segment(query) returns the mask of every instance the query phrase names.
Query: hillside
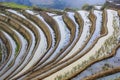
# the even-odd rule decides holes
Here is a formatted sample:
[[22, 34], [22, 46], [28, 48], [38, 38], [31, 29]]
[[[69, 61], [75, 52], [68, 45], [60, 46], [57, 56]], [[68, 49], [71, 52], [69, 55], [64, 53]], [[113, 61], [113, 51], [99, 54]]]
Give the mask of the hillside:
[[42, 10], [38, 10], [20, 7], [17, 9], [12, 8], [9, 5], [9, 8], [0, 8], [0, 80], [70, 80], [68, 79], [77, 80], [106, 80], [113, 79], [111, 80], [120, 79], [120, 42], [120, 10], [109, 9], [99, 10], [94, 9], [89, 11], [84, 10], [72, 11], [62, 11], [58, 14], [54, 11], [49, 12]]
[[30, 6], [33, 4], [29, 1], [31, 0], [0, 0], [0, 2], [10, 2], [14, 3], [19, 4]]
[[103, 5], [104, 4], [106, 0], [91, 0], [93, 1], [89, 0], [75, 0], [77, 1], [69, 0], [0, 0], [0, 2], [12, 2], [13, 4], [13, 2], [17, 4], [20, 4], [30, 6], [35, 6], [45, 8], [49, 8], [60, 9], [71, 8], [75, 9], [76, 8], [81, 9], [81, 8], [84, 4], [95, 5], [95, 4], [99, 5]]
[[32, 9], [32, 7], [24, 5], [18, 4], [11, 2], [7, 3], [9, 2], [0, 2], [1, 9], [2, 8], [7, 7], [11, 8], [22, 9]]

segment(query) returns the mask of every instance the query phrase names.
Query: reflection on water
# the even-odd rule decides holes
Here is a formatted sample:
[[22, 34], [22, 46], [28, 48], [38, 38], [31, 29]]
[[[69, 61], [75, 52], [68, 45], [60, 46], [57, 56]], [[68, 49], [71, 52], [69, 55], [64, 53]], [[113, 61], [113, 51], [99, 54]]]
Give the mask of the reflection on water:
[[[117, 51], [115, 56], [111, 58], [107, 59], [104, 60], [94, 64], [90, 67], [88, 68], [84, 71], [78, 75], [74, 78], [71, 80], [82, 80], [80, 79], [87, 77], [85, 76], [90, 76], [91, 75], [99, 72], [104, 70], [105, 67], [108, 68], [106, 67], [111, 68], [119, 67], [120, 65], [120, 47]], [[102, 79], [103, 80], [110, 80], [108, 79]], [[115, 74], [114, 76], [116, 76]], [[110, 78], [109, 76], [108, 78]], [[100, 80], [101, 80], [101, 79], [100, 79]]]
[[120, 80], [120, 73], [116, 73], [117, 74], [110, 75], [102, 78], [96, 79], [99, 80]]
[[1, 39], [0, 40], [0, 55], [1, 55], [0, 59], [1, 57], [0, 61], [0, 65], [6, 60], [7, 56], [7, 49], [5, 45]]

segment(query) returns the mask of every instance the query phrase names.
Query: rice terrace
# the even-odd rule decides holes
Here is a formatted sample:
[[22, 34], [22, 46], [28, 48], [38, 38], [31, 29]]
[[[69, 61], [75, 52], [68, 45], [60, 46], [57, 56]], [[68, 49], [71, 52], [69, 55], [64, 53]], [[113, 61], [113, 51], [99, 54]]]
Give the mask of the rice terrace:
[[68, 8], [63, 10], [51, 9], [47, 9], [35, 7], [31, 7], [23, 5], [18, 5], [14, 3], [9, 3], [1, 2], [0, 5], [0, 80], [120, 80], [120, 0], [106, 0], [106, 3], [102, 6], [98, 5], [96, 6], [86, 5], [81, 9], [70, 9]]

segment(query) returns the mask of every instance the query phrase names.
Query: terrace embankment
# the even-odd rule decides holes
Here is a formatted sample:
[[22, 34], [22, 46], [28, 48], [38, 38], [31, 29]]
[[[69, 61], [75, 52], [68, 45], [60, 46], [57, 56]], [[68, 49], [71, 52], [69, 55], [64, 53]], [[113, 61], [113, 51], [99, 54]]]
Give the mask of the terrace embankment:
[[[74, 26], [69, 26], [71, 29], [72, 27], [72, 29], [69, 30], [73, 30], [73, 29], [73, 27]], [[51, 65], [52, 66], [54, 62], [51, 62], [53, 63], [46, 67], [49, 67]], [[74, 27], [74, 28], [75, 28], [76, 27]], [[74, 33], [73, 32], [73, 34], [74, 34]]]
[[[46, 61], [53, 53], [58, 46], [61, 36], [60, 38], [60, 32], [58, 28], [59, 28], [57, 24], [54, 20], [55, 19], [53, 19], [45, 13], [43, 12], [40, 13], [40, 14], [44, 19], [50, 26], [55, 32], [55, 35], [58, 35], [55, 37], [56, 43], [54, 49], [49, 53], [43, 55], [43, 57], [44, 59], [41, 61], [37, 63], [37, 65], [30, 69], [29, 70], [28, 72], [32, 72], [30, 71], [37, 68], [35, 67], [40, 67], [40, 65]], [[44, 57], [44, 56], [48, 56], [45, 58]], [[52, 61], [48, 63], [54, 62]], [[41, 57], [40, 61], [42, 59]], [[48, 65], [48, 64], [49, 63], [45, 64]], [[46, 25], [46, 27], [47, 27], [47, 26]], [[45, 27], [44, 26], [44, 28], [45, 28]], [[47, 55], [47, 54], [48, 54], [49, 55]], [[43, 67], [44, 67], [44, 66], [43, 65]], [[25, 73], [24, 72], [24, 74], [25, 74]]]
[[[36, 44], [34, 51], [33, 49], [33, 54], [35, 52], [37, 48], [40, 41], [39, 32], [35, 26], [35, 25], [32, 24], [28, 19], [24, 17], [25, 18], [21, 17], [22, 15], [21, 13], [21, 16], [18, 15], [9, 11], [5, 11], [8, 13], [5, 15], [11, 16], [11, 18], [18, 21], [19, 23], [20, 21], [20, 25], [21, 24], [32, 31], [33, 32], [35, 36]], [[30, 38], [27, 39], [32, 40]], [[18, 14], [20, 14], [19, 11]], [[29, 42], [31, 42], [30, 40]], [[16, 10], [16, 12], [17, 12], [17, 11]]]
[[103, 36], [108, 33], [108, 32], [105, 22], [106, 24], [108, 20], [106, 10], [103, 10], [103, 12], [102, 17], [103, 15], [102, 19], [103, 17], [102, 22], [103, 20], [101, 32], [100, 34]]
[[32, 42], [29, 40], [31, 39], [30, 35], [27, 30], [23, 28], [20, 22], [18, 22], [12, 18], [11, 18], [7, 16], [2, 16], [1, 14], [0, 18], [1, 16], [0, 20], [10, 25], [21, 33], [24, 37], [25, 38], [28, 40], [28, 43]]
[[[26, 28], [30, 29], [33, 33], [35, 37], [35, 43], [34, 50], [31, 52], [35, 53], [39, 45], [41, 37], [40, 39], [40, 37], [39, 30], [37, 29], [35, 24], [30, 20], [26, 18], [23, 14], [18, 11], [12, 10], [8, 10], [7, 13], [7, 15], [12, 17], [12, 18], [17, 20], [18, 21], [22, 24], [25, 25]], [[30, 59], [33, 57], [31, 56], [29, 59]], [[32, 40], [30, 39], [29, 39], [30, 41]], [[33, 55], [34, 55], [34, 54], [33, 53]]]
[[[76, 47], [75, 46], [73, 47], [74, 50], [74, 47], [75, 47], [75, 49], [74, 52], [71, 52], [71, 53], [75, 53], [73, 55], [70, 55], [70, 57], [68, 57], [67, 59], [60, 60], [63, 62], [66, 61], [74, 57], [74, 56], [76, 56], [77, 54], [80, 54], [80, 52], [85, 48], [85, 46], [88, 44], [89, 41], [91, 38], [95, 30], [95, 23], [92, 22], [95, 22], [96, 18], [95, 15], [92, 12], [90, 12], [89, 16], [88, 16], [88, 19], [90, 19], [90, 21], [91, 21], [92, 25], [89, 26], [91, 28], [88, 30], [88, 32], [90, 35], [85, 35], [85, 33], [84, 33], [85, 31], [84, 30], [85, 30], [85, 28], [86, 26], [84, 26], [84, 23], [86, 21], [82, 20], [82, 18], [81, 15], [78, 13], [75, 14], [75, 16], [78, 21], [77, 22], [79, 25], [82, 25], [80, 27], [81, 32], [80, 32], [81, 36], [78, 36], [79, 39], [79, 42], [77, 41], [76, 46], [77, 44], [81, 44], [82, 46], [79, 46], [79, 49], [77, 51], [75, 51], [76, 50]], [[84, 34], [84, 36], [86, 36], [86, 40], [84, 40], [84, 42], [81, 43], [80, 41], [84, 38], [82, 37], [83, 35]], [[84, 43], [83, 45], [82, 43]], [[63, 61], [63, 60], [65, 60]], [[84, 30], [83, 29], [84, 29]], [[84, 31], [84, 32], [83, 32]], [[86, 33], [87, 34], [87, 33]], [[67, 56], [66, 56], [67, 57]]]
[[[56, 61], [57, 62], [64, 58], [70, 51], [75, 45], [79, 39], [80, 36], [82, 32], [81, 31], [82, 29], [81, 28], [79, 29], [79, 33], [77, 33], [77, 28], [75, 27], [77, 27], [72, 19], [70, 19], [70, 18], [67, 14], [66, 12], [64, 15], [63, 13], [63, 20], [64, 22], [68, 27], [71, 32], [71, 37], [70, 42], [71, 40], [71, 46], [70, 44], [66, 50], [64, 50], [66, 51], [61, 54], [63, 55], [60, 55]], [[76, 34], [78, 34], [78, 35], [77, 37]], [[82, 26], [78, 26], [80, 27]]]
[[[107, 34], [106, 33], [106, 35], [107, 35]], [[78, 58], [77, 57], [77, 59], [78, 59]]]
[[[15, 33], [15, 32], [12, 31], [6, 23], [2, 22], [0, 22], [0, 28], [4, 31], [8, 33], [14, 40], [15, 41], [17, 46], [17, 50], [15, 54], [19, 54], [20, 51], [22, 46], [21, 43], [20, 39], [19, 38]], [[14, 64], [14, 60], [11, 64], [6, 70], [10, 69], [10, 66], [11, 68]], [[17, 57], [17, 56], [16, 55], [16, 57]]]
[[[69, 35], [69, 33], [68, 34], [64, 34], [63, 32], [64, 32], [65, 29], [64, 28], [66, 28], [66, 30], [67, 30], [67, 28], [63, 21], [62, 21], [62, 16], [58, 16], [57, 15], [55, 17], [48, 16], [48, 14], [46, 14], [47, 13], [41, 12], [40, 14], [42, 15], [43, 18], [45, 19], [46, 22], [54, 29], [55, 33], [58, 31], [60, 32], [58, 37], [56, 34], [57, 38], [60, 37], [60, 40], [57, 39], [56, 45], [55, 44], [54, 53], [52, 53], [52, 57], [53, 55], [57, 55], [54, 57], [54, 59], [52, 59], [48, 63], [46, 63], [48, 65], [50, 63], [51, 64], [51, 62], [53, 63], [56, 59], [58, 59], [58, 58], [61, 55], [61, 53], [63, 53], [67, 48], [68, 45], [70, 45], [70, 42], [71, 42], [71, 37], [70, 37], [70, 41], [68, 41], [68, 44], [66, 45], [66, 43], [65, 44], [61, 44], [61, 41], [63, 43], [63, 41], [65, 40], [64, 37], [67, 38], [66, 35]], [[61, 47], [61, 45], [64, 45], [64, 48], [61, 48], [61, 49], [59, 47]], [[59, 21], [59, 20], [61, 21], [60, 24], [57, 22], [57, 20]], [[61, 27], [64, 27], [64, 28], [62, 28], [63, 29], [63, 31], [61, 30]], [[51, 54], [49, 54], [49, 57], [47, 57], [48, 60]], [[53, 22], [55, 25], [53, 25]], [[58, 41], [59, 41], [59, 44], [58, 44]], [[63, 33], [64, 35], [62, 35]], [[59, 52], [57, 50], [59, 50]], [[61, 25], [62, 24], [62, 26]], [[71, 32], [71, 30], [70, 31]], [[69, 36], [68, 37], [69, 38]], [[55, 53], [57, 53], [55, 54]], [[63, 25], [64, 24], [64, 25]], [[61, 31], [61, 32], [60, 31]], [[66, 31], [67, 32], [67, 31]], [[61, 33], [62, 32], [62, 33]], [[58, 33], [57, 33], [58, 34]]]
[[[37, 42], [41, 41], [39, 40], [41, 39], [37, 37], [39, 37], [39, 35], [38, 31], [31, 22], [26, 19], [28, 18], [24, 18], [16, 14], [6, 10], [7, 11], [3, 12], [5, 14], [9, 16], [13, 19], [17, 20], [18, 21], [23, 25], [32, 31], [35, 35], [36, 40], [36, 44], [37, 46]], [[18, 14], [20, 14], [19, 11]], [[17, 11], [16, 10], [16, 12], [17, 12]], [[21, 15], [22, 15], [22, 14], [21, 13]]]
[[[11, 16], [10, 17], [11, 20], [15, 21], [20, 26], [20, 29], [18, 30], [21, 34], [25, 35], [24, 38], [26, 38], [28, 41], [29, 45], [28, 45], [28, 49], [26, 50], [26, 53], [24, 54], [24, 57], [21, 60], [23, 60], [24, 61], [28, 53], [29, 53], [29, 50], [30, 50], [33, 41], [32, 41], [32, 35], [28, 32], [28, 30], [24, 27], [24, 25], [21, 23], [21, 21], [18, 22], [17, 20], [19, 19], [22, 19], [19, 17], [17, 19], [16, 18], [14, 18], [16, 15], [13, 14], [11, 13]], [[34, 27], [31, 28], [35, 31], [36, 34], [36, 31], [37, 31], [36, 28], [34, 29]], [[8, 12], [9, 15], [10, 15], [10, 13]], [[34, 49], [33, 51], [35, 51]], [[27, 23], [27, 21], [26, 22]], [[29, 25], [31, 25], [29, 24]], [[29, 27], [28, 25], [27, 25]], [[32, 58], [32, 56], [31, 57]], [[27, 65], [27, 63], [26, 64]], [[16, 19], [16, 20], [15, 20]], [[23, 19], [24, 20], [24, 19]], [[36, 31], [35, 31], [36, 30]], [[33, 52], [34, 53], [34, 52]], [[30, 59], [30, 58], [29, 59]], [[19, 66], [18, 66], [19, 67]], [[16, 68], [17, 69], [17, 68]], [[15, 70], [15, 69], [14, 70]]]
[[[63, 61], [62, 62], [66, 61], [72, 58], [78, 54], [85, 46], [88, 42], [90, 40], [91, 36], [90, 35], [89, 39], [87, 39], [86, 43], [84, 45], [81, 49], [78, 50], [80, 51], [74, 52], [74, 55], [73, 55], [67, 59], [66, 59]], [[77, 23], [78, 21], [78, 24], [82, 25], [80, 26], [80, 30], [82, 31], [83, 24], [82, 26], [83, 22], [82, 24], [83, 21], [79, 14], [77, 13], [75, 14], [77, 21], [78, 19]], [[91, 32], [92, 30], [91, 35], [93, 34], [95, 25], [93, 23], [91, 30], [92, 28]], [[95, 21], [95, 17], [91, 12], [90, 17], [91, 15], [93, 19], [92, 19], [94, 23]], [[79, 33], [83, 34], [82, 33], [82, 32]], [[56, 66], [58, 64], [57, 62]], [[79, 35], [78, 37], [80, 37]], [[68, 21], [67, 20], [67, 22], [68, 22]]]
[[[6, 49], [7, 47], [7, 54], [5, 60], [1, 65], [0, 63], [0, 70], [9, 59], [12, 53], [11, 43], [10, 42], [4, 34], [0, 31], [0, 35], [1, 33], [0, 38], [3, 42], [3, 44], [5, 44]], [[1, 53], [0, 54], [0, 62], [2, 59], [2, 55], [5, 55]]]
[[[103, 77], [116, 73], [120, 72], [120, 67], [116, 67], [116, 68], [109, 69], [104, 71], [102, 71], [93, 75], [87, 77], [81, 80], [93, 80]], [[116, 55], [115, 54], [117, 50], [120, 46], [120, 44], [118, 44], [118, 46], [114, 48], [111, 54], [112, 55]], [[111, 57], [112, 57], [113, 56], [111, 56]]]
[[29, 13], [25, 11], [20, 12], [26, 17], [31, 20], [35, 23], [37, 24], [35, 25], [38, 25], [41, 30], [42, 28], [42, 30], [44, 33], [47, 39], [47, 44], [48, 44], [47, 48], [49, 49], [51, 46], [52, 42], [52, 38], [50, 34], [50, 32], [46, 25], [37, 17], [36, 16]]
[[[91, 80], [96, 79], [110, 75], [116, 73], [120, 71], [119, 68], [120, 67], [116, 67], [112, 68], [111, 70], [111, 68], [100, 72], [87, 77], [82, 80]], [[115, 50], [114, 48], [111, 54], [113, 55], [111, 56], [112, 58], [115, 54], [117, 50], [120, 46], [120, 45], [119, 43], [117, 47], [115, 47]], [[119, 16], [119, 12], [118, 10], [118, 14]]]
[[[93, 57], [93, 59], [91, 58], [93, 60], [92, 63], [95, 63], [104, 59], [108, 58], [113, 56], [113, 54], [109, 54], [111, 55], [105, 56], [102, 58], [98, 59], [98, 61], [96, 59], [95, 61]], [[114, 52], [116, 49], [117, 48], [113, 49], [114, 51], [112, 52], [116, 53]], [[87, 68], [85, 66], [83, 71]], [[87, 66], [89, 67], [91, 65], [93, 65], [91, 64], [89, 65]], [[104, 17], [107, 19], [106, 17], [108, 16]], [[92, 80], [91, 78], [90, 80]], [[106, 33], [107, 35], [107, 32]], [[102, 36], [103, 36], [103, 35], [102, 34]], [[96, 55], [97, 55], [97, 54], [96, 53]]]
[[[63, 50], [62, 52], [60, 52], [60, 54], [64, 52], [64, 50], [66, 50], [66, 48], [68, 48], [68, 46], [72, 46], [70, 45], [73, 41], [75, 37], [75, 27], [72, 27], [76, 25], [73, 22], [71, 19], [69, 19], [69, 17], [67, 17], [67, 14], [65, 14], [63, 15], [63, 19], [69, 29], [71, 33], [71, 38], [70, 38], [70, 41], [69, 44]], [[62, 55], [63, 57], [61, 57], [61, 55], [59, 57], [61, 57], [61, 58], [58, 59], [55, 62], [52, 62], [52, 64], [48, 65], [48, 66], [44, 67], [44, 69], [46, 68], [46, 69], [49, 69], [53, 65], [59, 62], [58, 62], [60, 59], [62, 59], [64, 56], [67, 55], [67, 53], [68, 51], [66, 53], [64, 56]], [[80, 35], [82, 31], [80, 31]], [[76, 42], [78, 41], [76, 40]], [[82, 30], [82, 29], [79, 29]], [[81, 36], [79, 35], [79, 36]], [[58, 57], [58, 56], [57, 57]]]
[[[76, 25], [73, 22], [69, 20], [69, 22], [66, 22], [68, 24], [69, 23], [71, 24], [71, 22], [73, 23], [72, 25], [69, 25], [69, 27], [73, 28], [71, 30], [72, 30], [72, 34], [74, 34], [75, 35], [75, 33], [73, 33], [73, 30], [75, 32], [75, 27], [72, 27]], [[67, 18], [68, 19], [68, 18]], [[68, 20], [67, 21], [68, 21]], [[74, 25], [73, 25], [74, 24]], [[38, 70], [37, 70], [38, 71]], [[39, 71], [40, 72], [40, 71]]]
[[[94, 31], [95, 30], [93, 30], [92, 35]], [[42, 72], [46, 72], [44, 70]], [[68, 22], [69, 21], [65, 22], [68, 23]], [[51, 68], [46, 68], [49, 69]], [[92, 27], [94, 27], [93, 25]], [[68, 18], [67, 17], [67, 19], [68, 19]], [[94, 20], [95, 20], [95, 19], [94, 18]], [[71, 25], [71, 27], [72, 27], [72, 26]], [[88, 41], [89, 41], [89, 40], [88, 39]], [[37, 72], [37, 74], [38, 74], [38, 73]], [[44, 73], [42, 73], [42, 74], [43, 74]]]
[[[51, 56], [58, 46], [61, 38], [61, 36], [58, 24], [56, 22], [52, 17], [47, 14], [45, 13], [47, 12], [40, 12], [40, 17], [41, 15], [46, 22], [53, 30], [55, 34], [55, 42], [56, 40], [54, 47], [54, 49], [47, 55], [46, 59], [43, 59], [45, 60], [41, 62], [44, 63], [44, 61], [45, 61]], [[53, 62], [52, 60], [50, 63]], [[45, 55], [44, 54], [44, 56], [45, 56]], [[49, 63], [48, 62], [48, 64], [49, 64]]]
[[[7, 49], [9, 53], [6, 55], [8, 55], [4, 62], [0, 67], [0, 71], [1, 71], [0, 75], [0, 79], [3, 80], [11, 80], [9, 79], [16, 80], [18, 79], [23, 80], [38, 80], [36, 79], [45, 80], [68, 80], [83, 72], [92, 65], [99, 62], [115, 56], [115, 53], [118, 47], [120, 47], [120, 31], [119, 22], [120, 11], [113, 10], [109, 9], [106, 9], [102, 11], [98, 10], [93, 10], [89, 11], [81, 10], [74, 12], [64, 12], [62, 15], [50, 13], [43, 11], [23, 10], [3, 9], [0, 13], [0, 37], [4, 42]], [[86, 76], [80, 79], [87, 80], [92, 80], [116, 73], [120, 71], [120, 67], [115, 67], [113, 68], [109, 68], [105, 70], [100, 70], [100, 73], [93, 74], [89, 74], [87, 78]], [[100, 68], [102, 69], [102, 65]]]
[[76, 31], [74, 22], [68, 17], [66, 13], [64, 14], [63, 15], [63, 19], [68, 28], [71, 32], [71, 37], [70, 42], [71, 40], [72, 42], [75, 37], [75, 31]]

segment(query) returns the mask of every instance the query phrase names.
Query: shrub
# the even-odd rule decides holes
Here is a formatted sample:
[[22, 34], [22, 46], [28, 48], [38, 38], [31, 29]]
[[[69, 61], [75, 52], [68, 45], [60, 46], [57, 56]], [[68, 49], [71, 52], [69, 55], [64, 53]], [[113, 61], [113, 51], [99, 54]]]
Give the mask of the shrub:
[[94, 7], [92, 5], [86, 4], [84, 5], [83, 5], [82, 9], [84, 10], [88, 10], [89, 11], [93, 9]]

